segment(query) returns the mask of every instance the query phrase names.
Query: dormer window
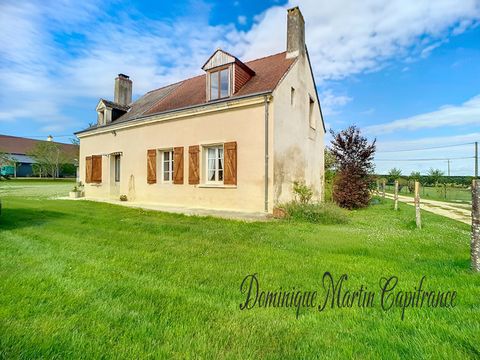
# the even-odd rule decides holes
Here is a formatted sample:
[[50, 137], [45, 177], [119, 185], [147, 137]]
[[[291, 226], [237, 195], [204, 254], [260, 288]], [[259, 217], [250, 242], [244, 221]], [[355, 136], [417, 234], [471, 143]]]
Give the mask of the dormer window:
[[210, 100], [214, 100], [230, 96], [229, 95], [229, 67], [221, 70], [210, 72]]
[[255, 72], [235, 57], [219, 49], [214, 52], [214, 53], [201, 68], [207, 73], [206, 80], [206, 100], [209, 101], [221, 99], [234, 95], [255, 75]]

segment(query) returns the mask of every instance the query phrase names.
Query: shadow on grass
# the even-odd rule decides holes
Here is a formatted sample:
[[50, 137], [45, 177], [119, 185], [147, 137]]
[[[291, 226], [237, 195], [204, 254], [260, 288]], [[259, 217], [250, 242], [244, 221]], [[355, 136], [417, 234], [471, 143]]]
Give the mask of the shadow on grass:
[[65, 213], [49, 210], [25, 208], [9, 208], [3, 207], [0, 217], [0, 229], [9, 230], [21, 228], [25, 227], [40, 226], [67, 215]]

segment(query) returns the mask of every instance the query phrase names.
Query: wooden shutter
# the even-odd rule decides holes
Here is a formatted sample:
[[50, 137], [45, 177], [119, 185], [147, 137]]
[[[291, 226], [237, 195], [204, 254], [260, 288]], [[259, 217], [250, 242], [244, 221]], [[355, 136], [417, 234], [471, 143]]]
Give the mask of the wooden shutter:
[[174, 160], [173, 179], [173, 183], [176, 184], [183, 184], [184, 180], [184, 175], [183, 177], [184, 169], [184, 148], [182, 147], [175, 147], [174, 150]]
[[92, 181], [92, 158], [91, 156], [87, 156], [86, 158], [85, 165], [85, 183], [91, 183]]
[[189, 184], [199, 184], [200, 180], [199, 171], [199, 147], [200, 146], [196, 145], [194, 146], [190, 146], [189, 149]]
[[224, 144], [224, 161], [225, 165], [224, 174], [224, 185], [237, 185], [237, 142], [229, 142]]
[[156, 183], [156, 160], [157, 150], [155, 149], [150, 149], [148, 150], [147, 151], [147, 182], [148, 184], [152, 184]]
[[95, 183], [101, 183], [102, 181], [102, 155], [94, 155], [90, 158], [92, 159], [92, 164], [91, 181]]

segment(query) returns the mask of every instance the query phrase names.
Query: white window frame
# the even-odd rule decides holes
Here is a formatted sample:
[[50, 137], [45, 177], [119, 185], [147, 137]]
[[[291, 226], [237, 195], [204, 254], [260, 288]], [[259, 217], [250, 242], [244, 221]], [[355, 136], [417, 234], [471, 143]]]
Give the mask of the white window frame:
[[[171, 148], [167, 149], [164, 149], [160, 150], [160, 155], [161, 167], [160, 165], [161, 173], [160, 175], [161, 179], [161, 183], [163, 183], [168, 184], [173, 183], [174, 159], [174, 150]], [[164, 158], [166, 153], [168, 153], [170, 157], [169, 158], [168, 163], [169, 169], [167, 170], [169, 175], [169, 179], [167, 180], [166, 181], [164, 177], [165, 173], [165, 158]]]
[[[203, 165], [205, 177], [205, 184], [223, 184], [224, 182], [225, 165], [224, 158], [224, 147], [223, 143], [219, 144], [209, 145], [203, 146], [203, 154], [204, 152], [203, 161]], [[209, 153], [209, 149], [215, 149], [214, 166], [214, 175], [215, 179], [210, 181], [209, 172], [210, 168]], [[219, 163], [220, 158], [221, 160], [222, 167], [220, 170]], [[219, 150], [221, 150], [221, 156], [219, 156]], [[221, 170], [221, 180], [219, 179]]]

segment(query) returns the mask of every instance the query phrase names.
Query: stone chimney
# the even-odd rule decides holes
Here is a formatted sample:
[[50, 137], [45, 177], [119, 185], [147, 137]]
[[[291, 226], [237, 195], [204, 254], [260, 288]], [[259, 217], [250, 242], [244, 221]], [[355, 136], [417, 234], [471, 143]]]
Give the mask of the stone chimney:
[[118, 74], [115, 80], [114, 97], [114, 102], [123, 105], [129, 105], [132, 101], [132, 82], [127, 75], [123, 74]]
[[303, 16], [298, 6], [287, 10], [287, 53], [286, 57], [291, 58], [296, 57], [301, 55], [303, 56], [305, 52], [305, 24]]

